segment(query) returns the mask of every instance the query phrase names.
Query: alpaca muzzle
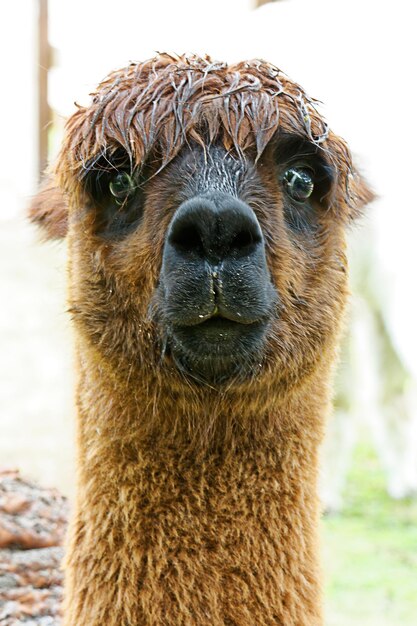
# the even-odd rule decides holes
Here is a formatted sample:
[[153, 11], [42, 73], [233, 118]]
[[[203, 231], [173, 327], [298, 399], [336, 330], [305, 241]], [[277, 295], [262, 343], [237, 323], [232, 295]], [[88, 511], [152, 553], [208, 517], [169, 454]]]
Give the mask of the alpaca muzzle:
[[222, 377], [226, 371], [235, 371], [238, 363], [246, 362], [261, 351], [267, 326], [277, 302], [277, 294], [272, 284], [266, 260], [264, 237], [255, 213], [249, 206], [237, 198], [219, 191], [193, 197], [179, 206], [170, 223], [165, 242], [160, 279], [160, 300], [163, 320], [170, 338], [174, 355], [186, 354], [200, 374], [207, 376], [207, 369], [216, 371], [221, 361]]

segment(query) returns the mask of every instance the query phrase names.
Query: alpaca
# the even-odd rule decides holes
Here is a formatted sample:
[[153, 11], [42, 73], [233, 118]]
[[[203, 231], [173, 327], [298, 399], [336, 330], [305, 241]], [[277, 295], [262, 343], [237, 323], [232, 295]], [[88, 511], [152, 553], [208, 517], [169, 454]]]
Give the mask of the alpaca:
[[320, 625], [322, 617], [318, 545], [317, 454], [329, 405], [329, 385], [348, 288], [343, 232], [373, 195], [354, 168], [347, 145], [331, 131], [304, 90], [274, 66], [259, 60], [228, 65], [206, 57], [162, 55], [112, 73], [100, 84], [89, 107], [80, 107], [68, 121], [62, 149], [47, 183], [31, 206], [30, 217], [51, 238], [67, 237], [69, 249], [69, 301], [77, 342], [78, 479], [77, 496], [67, 547], [64, 622], [65, 626]]

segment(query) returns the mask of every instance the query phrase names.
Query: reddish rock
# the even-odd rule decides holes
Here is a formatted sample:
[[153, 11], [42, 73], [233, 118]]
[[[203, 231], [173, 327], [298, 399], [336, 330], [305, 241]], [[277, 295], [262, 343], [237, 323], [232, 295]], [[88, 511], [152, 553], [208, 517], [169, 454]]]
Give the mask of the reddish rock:
[[62, 544], [66, 528], [68, 512], [68, 502], [56, 489], [44, 489], [32, 482], [22, 479], [16, 470], [2, 470], [0, 476], [0, 626], [17, 626], [21, 624], [27, 626], [58, 626], [60, 622], [60, 606], [62, 595], [62, 571], [60, 566], [63, 554]]

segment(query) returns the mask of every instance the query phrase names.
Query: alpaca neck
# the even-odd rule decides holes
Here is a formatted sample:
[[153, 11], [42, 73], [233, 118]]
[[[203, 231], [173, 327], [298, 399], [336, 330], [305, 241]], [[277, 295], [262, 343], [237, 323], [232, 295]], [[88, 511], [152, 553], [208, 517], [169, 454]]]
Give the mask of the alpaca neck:
[[274, 450], [279, 454], [291, 454], [291, 441], [297, 441], [313, 451], [321, 441], [324, 418], [328, 410], [328, 365], [319, 367], [309, 378], [290, 392], [274, 384], [265, 385], [257, 382], [221, 391], [209, 387], [161, 380], [151, 370], [136, 378], [120, 375], [118, 369], [107, 365], [106, 360], [97, 360], [95, 352], [87, 353], [80, 363], [78, 388], [80, 420], [80, 443], [93, 448], [105, 445], [109, 454], [115, 446], [119, 455], [121, 446], [144, 450], [148, 447], [153, 451], [175, 449], [185, 456], [204, 456], [214, 450], [230, 453], [240, 450]]
[[[256, 439], [250, 440], [243, 430], [235, 429], [232, 446], [212, 445], [205, 449], [174, 445], [186, 432], [164, 440], [135, 436], [134, 423], [155, 417], [154, 402], [143, 403], [142, 413], [134, 415], [133, 404], [110, 388], [108, 379], [94, 388], [95, 403], [89, 401], [91, 372], [88, 379], [81, 380], [79, 409], [80, 482], [76, 515], [72, 533], [72, 556], [68, 573], [68, 624], [87, 625], [185, 624], [196, 625], [252, 624], [321, 625], [316, 549], [317, 504], [316, 495], [316, 459], [321, 420], [311, 414], [304, 416], [300, 398], [275, 407], [275, 429], [256, 430]], [[98, 618], [93, 622], [88, 597], [89, 585], [98, 585], [102, 591], [91, 600]], [[109, 614], [109, 597], [114, 597], [116, 579], [121, 606]], [[86, 562], [85, 553], [91, 554], [95, 564], [95, 574], [92, 578], [91, 561]], [[258, 414], [256, 419], [271, 422], [271, 415]], [[315, 433], [308, 432], [315, 421]]]

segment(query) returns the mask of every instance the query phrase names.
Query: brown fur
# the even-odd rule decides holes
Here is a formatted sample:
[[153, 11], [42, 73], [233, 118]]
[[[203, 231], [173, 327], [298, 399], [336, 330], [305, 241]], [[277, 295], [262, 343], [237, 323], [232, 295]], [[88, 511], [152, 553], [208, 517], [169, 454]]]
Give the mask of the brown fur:
[[[78, 423], [78, 495], [67, 549], [65, 626], [135, 626], [249, 625], [316, 626], [322, 624], [321, 594], [317, 552], [318, 503], [316, 494], [317, 452], [329, 403], [329, 380], [347, 293], [344, 230], [348, 222], [372, 196], [353, 168], [347, 146], [328, 129], [316, 109], [314, 101], [280, 71], [265, 62], [253, 61], [230, 66], [195, 57], [176, 57], [165, 54], [113, 73], [98, 88], [89, 107], [79, 109], [70, 120], [54, 175], [62, 191], [45, 205], [48, 189], [34, 203], [30, 216], [52, 236], [63, 235], [65, 220], [64, 200], [68, 198], [68, 241], [70, 256], [70, 305], [76, 330], [79, 373], [77, 393]], [[263, 358], [250, 378], [215, 387], [197, 383], [181, 373], [164, 353], [152, 308], [166, 230], [176, 206], [176, 158], [196, 142], [201, 145], [221, 144], [238, 158], [252, 160], [258, 177], [251, 201], [265, 234], [269, 270], [282, 300]], [[312, 241], [291, 237], [282, 219], [282, 193], [273, 171], [272, 146], [278, 131], [298, 132], [319, 147], [338, 174], [331, 193], [323, 201], [320, 235]], [[104, 153], [109, 155], [122, 145], [135, 166], [146, 161], [150, 168], [143, 221], [138, 229], [122, 239], [104, 239], [95, 232], [95, 209], [83, 186], [84, 175]]]

